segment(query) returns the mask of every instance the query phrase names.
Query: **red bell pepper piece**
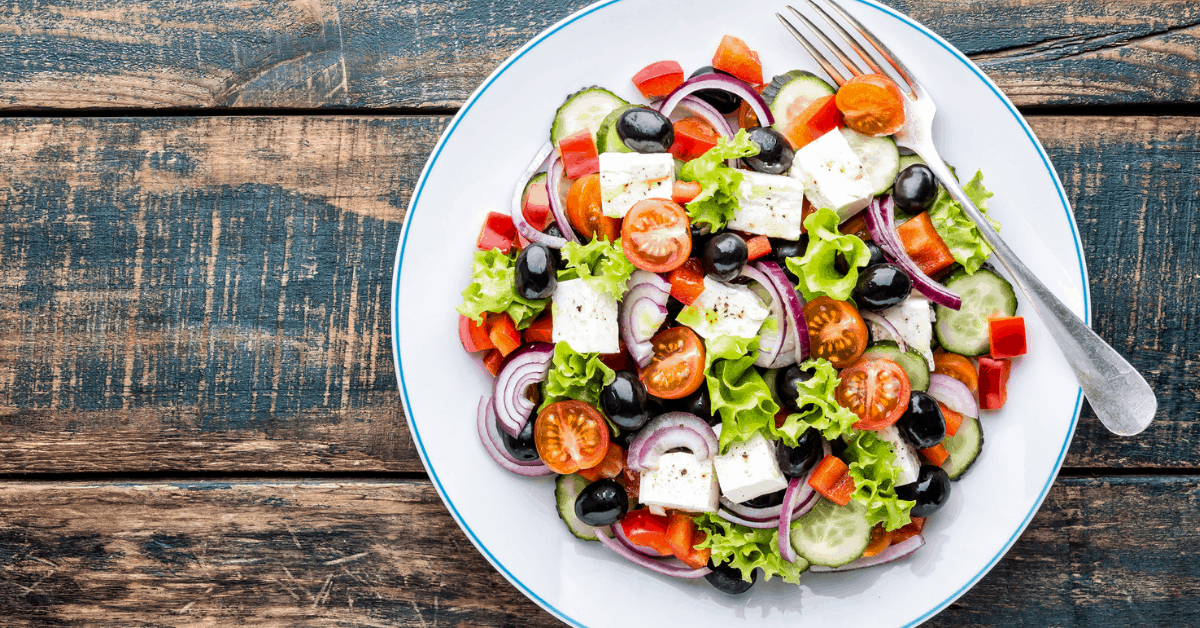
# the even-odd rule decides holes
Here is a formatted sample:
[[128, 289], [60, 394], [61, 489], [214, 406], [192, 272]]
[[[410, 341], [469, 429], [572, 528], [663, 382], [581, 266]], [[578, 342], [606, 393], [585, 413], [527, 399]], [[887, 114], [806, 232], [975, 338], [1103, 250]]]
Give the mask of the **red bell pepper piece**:
[[493, 349], [494, 347], [489, 337], [484, 324], [476, 323], [471, 319], [460, 314], [459, 321], [459, 332], [460, 340], [466, 352], [471, 353]]
[[894, 531], [892, 537], [891, 541], [893, 545], [900, 543], [908, 539], [921, 533], [926, 519], [924, 518], [915, 517], [911, 519], [910, 523]]
[[950, 266], [954, 261], [950, 251], [943, 240], [937, 233], [927, 212], [923, 212], [916, 217], [899, 226], [896, 231], [907, 254], [925, 274], [931, 276]]
[[928, 460], [931, 465], [940, 466], [950, 457], [948, 452], [942, 443], [938, 443], [932, 447], [920, 450], [920, 453]]
[[946, 437], [954, 436], [957, 432], [964, 418], [962, 414], [952, 410], [939, 402], [938, 405], [942, 412], [946, 427]]
[[720, 136], [708, 122], [699, 117], [687, 117], [674, 122], [673, 126], [675, 135], [675, 139], [670, 149], [671, 154], [682, 161], [690, 161], [700, 156], [717, 145]]
[[660, 554], [667, 556], [673, 555], [672, 549], [668, 543], [666, 538], [669, 521], [667, 517], [652, 514], [648, 509], [640, 509], [631, 511], [621, 520], [620, 524], [626, 536], [634, 545], [654, 549]]
[[1010, 358], [1023, 355], [1027, 352], [1026, 330], [1023, 317], [1019, 316], [993, 317], [988, 320], [991, 358]]
[[978, 392], [980, 408], [989, 410], [1000, 409], [1005, 404], [1007, 397], [1006, 387], [1011, 369], [1011, 361], [1007, 359], [993, 359], [987, 356], [979, 356], [979, 385]]
[[543, 231], [548, 225], [551, 219], [551, 211], [547, 185], [545, 180], [531, 185], [525, 194], [522, 205], [522, 212], [527, 222], [539, 231]]
[[698, 258], [690, 258], [669, 274], [668, 279], [671, 284], [670, 295], [685, 305], [691, 305], [704, 289], [704, 274]]
[[545, 312], [536, 319], [523, 332], [523, 338], [526, 343], [538, 342], [553, 343], [553, 323], [551, 311], [549, 307]]
[[720, 43], [712, 61], [712, 67], [730, 74], [752, 85], [763, 83], [763, 76], [762, 65], [757, 53], [749, 48], [745, 41], [730, 35], [725, 35]]
[[667, 542], [676, 558], [694, 569], [703, 568], [707, 564], [711, 554], [711, 549], [698, 550], [693, 547], [706, 538], [703, 532], [698, 531], [692, 516], [685, 513], [674, 513], [670, 515], [666, 536]]
[[494, 212], [489, 212], [481, 229], [477, 242], [477, 249], [484, 250], [498, 249], [502, 253], [507, 254], [511, 251], [513, 242], [517, 236], [517, 232], [510, 216], [505, 214]]
[[837, 107], [834, 95], [818, 98], [805, 112], [807, 116], [806, 123], [813, 138], [818, 138], [831, 131], [841, 128], [844, 124], [843, 114]]
[[483, 356], [483, 364], [486, 370], [493, 376], [497, 376], [503, 363], [505, 357], [498, 349], [491, 349]]
[[759, 235], [746, 240], [748, 251], [748, 261], [752, 261], [765, 256], [771, 253], [772, 249], [769, 239], [765, 236]]
[[559, 147], [565, 170], [566, 176], [571, 179], [576, 179], [585, 175], [599, 172], [598, 154], [595, 142], [590, 131], [585, 129], [573, 135], [559, 140]]
[[666, 60], [649, 64], [634, 75], [631, 80], [646, 99], [663, 98], [667, 96], [684, 82], [684, 74], [682, 66], [676, 61]]
[[848, 473], [848, 465], [835, 456], [831, 454], [825, 457], [813, 471], [807, 484], [824, 497], [841, 506], [847, 505], [856, 488], [853, 480]]
[[490, 313], [487, 320], [489, 337], [496, 348], [505, 358], [521, 345], [521, 336], [511, 318], [505, 313]]

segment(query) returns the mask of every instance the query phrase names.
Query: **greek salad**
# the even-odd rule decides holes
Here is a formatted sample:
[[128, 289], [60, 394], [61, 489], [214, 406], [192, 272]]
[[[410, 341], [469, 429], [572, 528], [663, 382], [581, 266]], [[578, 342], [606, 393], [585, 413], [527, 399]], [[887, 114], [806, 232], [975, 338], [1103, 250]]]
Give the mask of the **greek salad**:
[[[591, 86], [569, 96], [555, 114], [547, 141], [514, 188], [510, 214], [490, 213], [483, 223], [459, 314], [460, 341], [495, 378], [491, 395], [480, 400], [476, 419], [481, 444], [501, 468], [525, 477], [554, 475], [558, 514], [574, 537], [603, 544], [624, 558], [659, 574], [706, 581], [727, 594], [745, 593], [762, 576], [799, 584], [801, 573], [858, 569], [905, 558], [923, 545], [922, 526], [949, 500], [955, 481], [970, 469], [984, 445], [980, 411], [1002, 408], [1012, 361], [1026, 352], [1025, 327], [1012, 286], [986, 263], [991, 252], [978, 230], [917, 155], [901, 155], [892, 136], [904, 123], [904, 95], [893, 80], [881, 74], [858, 76], [837, 87], [812, 73], [794, 69], [765, 80], [759, 56], [742, 40], [726, 34], [708, 65], [687, 75], [678, 61], [655, 61], [631, 76], [645, 102], [628, 102], [607, 89]], [[982, 210], [990, 196], [978, 171], [963, 187]]]

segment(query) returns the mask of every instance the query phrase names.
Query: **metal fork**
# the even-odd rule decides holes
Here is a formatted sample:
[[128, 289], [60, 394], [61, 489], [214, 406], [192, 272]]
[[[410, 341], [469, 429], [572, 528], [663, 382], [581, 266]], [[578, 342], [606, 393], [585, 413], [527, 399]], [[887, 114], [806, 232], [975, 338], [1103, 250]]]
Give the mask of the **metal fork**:
[[[905, 93], [905, 124], [894, 137], [898, 146], [912, 150], [924, 160], [944, 187], [976, 224], [985, 239], [1031, 303], [1071, 365], [1092, 408], [1110, 431], [1120, 435], [1132, 435], [1143, 431], [1153, 419], [1157, 408], [1155, 395], [1146, 381], [1129, 363], [1070, 310], [1021, 262], [962, 189], [939, 155], [932, 138], [932, 125], [936, 111], [935, 103], [912, 73], [895, 54], [835, 0], [826, 0], [830, 7], [867, 41], [901, 79], [897, 83]], [[830, 30], [861, 58], [871, 73], [888, 75], [873, 56], [828, 12], [812, 0], [804, 1], [831, 26]], [[791, 5], [789, 10], [832, 52], [853, 77], [868, 73], [823, 31]], [[848, 80], [817, 47], [781, 15], [776, 13], [780, 21], [840, 87]]]

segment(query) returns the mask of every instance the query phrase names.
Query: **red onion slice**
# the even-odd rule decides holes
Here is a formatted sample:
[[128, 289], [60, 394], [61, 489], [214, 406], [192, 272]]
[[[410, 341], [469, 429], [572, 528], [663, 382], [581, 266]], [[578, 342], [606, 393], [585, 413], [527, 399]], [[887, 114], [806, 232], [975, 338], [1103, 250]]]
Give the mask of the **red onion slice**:
[[511, 436], [517, 438], [535, 407], [535, 402], [527, 397], [526, 392], [529, 386], [536, 385], [544, 380], [550, 368], [554, 349], [554, 345], [547, 343], [531, 343], [520, 348], [508, 357], [494, 382], [493, 391], [497, 415], [501, 428]]
[[662, 575], [686, 579], [700, 579], [712, 571], [707, 568], [693, 569], [684, 565], [672, 565], [630, 549], [614, 538], [610, 538], [597, 527], [594, 532], [601, 543], [619, 555], [640, 566]]
[[868, 557], [861, 557], [847, 564], [835, 568], [813, 565], [810, 570], [817, 573], [830, 573], [850, 571], [858, 569], [877, 566], [907, 557], [925, 544], [923, 536], [919, 534], [887, 548], [874, 556]]
[[656, 558], [671, 556], [667, 554], [661, 554], [656, 550], [652, 548], [640, 546], [632, 542], [624, 532], [619, 521], [611, 526], [615, 538], [629, 549], [633, 551], [649, 557]]
[[912, 279], [914, 287], [933, 302], [957, 310], [961, 308], [961, 298], [926, 275], [907, 254], [895, 230], [893, 211], [894, 204], [891, 195], [873, 199], [870, 205], [864, 213], [865, 222], [872, 237], [887, 259], [901, 268]]
[[549, 247], [560, 248], [566, 243], [566, 239], [544, 233], [538, 230], [526, 220], [523, 211], [523, 202], [524, 191], [530, 179], [546, 165], [547, 160], [556, 153], [552, 143], [548, 142], [542, 147], [518, 180], [518, 184], [510, 208], [510, 214], [515, 227], [520, 234], [530, 241], [544, 244]]
[[783, 368], [796, 363], [796, 354], [795, 350], [796, 344], [796, 331], [793, 325], [789, 323], [787, 325], [787, 330], [785, 338], [779, 354], [775, 361], [768, 365], [767, 368], [774, 369]]
[[979, 418], [979, 406], [967, 385], [952, 377], [940, 374], [931, 374], [927, 394], [945, 405], [950, 409], [961, 414], [974, 418]]
[[666, 319], [670, 284], [657, 274], [642, 270], [637, 270], [631, 275], [628, 292], [623, 297], [620, 308], [619, 327], [622, 339], [631, 356], [638, 365], [643, 368], [648, 365], [654, 355], [650, 339]]
[[734, 77], [716, 73], [697, 76], [687, 80], [677, 88], [663, 101], [659, 110], [665, 115], [669, 115], [684, 98], [698, 91], [708, 89], [715, 89], [728, 92], [743, 99], [754, 112], [762, 126], [769, 126], [774, 123], [774, 118], [761, 95], [746, 83]]
[[754, 265], [759, 270], [771, 281], [777, 291], [783, 298], [784, 305], [796, 333], [795, 362], [800, 363], [809, 356], [809, 345], [808, 326], [803, 311], [804, 303], [782, 269], [775, 262], [761, 261]]
[[[477, 412], [477, 429], [480, 440], [490, 457], [501, 467], [515, 474], [527, 477], [537, 477], [555, 474], [555, 473], [539, 461], [532, 464], [523, 464], [510, 461], [502, 452], [503, 446], [496, 443], [489, 434], [488, 424], [495, 424], [494, 416], [489, 410], [492, 404], [488, 398], [482, 397]], [[497, 431], [494, 436], [499, 437]]]
[[774, 528], [778, 523], [774, 520], [760, 521], [741, 517], [724, 508], [719, 508], [716, 515], [733, 523], [754, 529], [769, 529]]
[[809, 497], [801, 502], [801, 503], [793, 513], [791, 518], [793, 522], [809, 512], [822, 497], [814, 491], [808, 496]]
[[741, 275], [763, 286], [770, 298], [769, 308], [771, 312], [771, 316], [778, 324], [778, 328], [773, 334], [760, 332], [758, 353], [754, 365], [761, 367], [767, 367], [776, 362], [786, 342], [790, 326], [789, 317], [784, 303], [772, 281], [759, 270], [751, 266], [744, 266]]
[[805, 487], [812, 491], [808, 486], [804, 478], [793, 478], [789, 483], [781, 506], [782, 510], [777, 524], [778, 530], [777, 537], [779, 550], [782, 558], [789, 563], [794, 563], [796, 559], [796, 553], [790, 541], [790, 529], [792, 518], [791, 514], [802, 502], [801, 496], [806, 498], [807, 494], [802, 494], [801, 487]]
[[876, 341], [881, 340], [893, 340], [897, 343], [899, 351], [903, 352], [907, 351], [907, 345], [903, 337], [892, 323], [881, 315], [877, 313], [864, 310], [860, 310], [860, 314], [866, 322], [871, 323], [880, 327], [888, 334], [889, 338], [872, 338]]
[[717, 438], [711, 427], [706, 422], [692, 414], [681, 412], [672, 412], [660, 416], [647, 423], [629, 445], [627, 456], [627, 466], [631, 469], [639, 472], [657, 468], [661, 455], [673, 449], [682, 448], [689, 450], [701, 461], [709, 459], [719, 451]]
[[557, 149], [554, 150], [550, 157], [551, 163], [547, 173], [548, 196], [552, 214], [566, 241], [573, 242], [580, 242], [565, 214], [565, 197], [566, 191], [562, 188], [565, 177], [564, 165]]

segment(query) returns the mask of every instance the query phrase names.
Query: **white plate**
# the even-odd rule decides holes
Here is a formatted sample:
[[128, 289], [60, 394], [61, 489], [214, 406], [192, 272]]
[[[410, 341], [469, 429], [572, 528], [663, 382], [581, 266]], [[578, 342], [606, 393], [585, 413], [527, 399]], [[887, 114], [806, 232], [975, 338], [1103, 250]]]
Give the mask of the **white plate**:
[[[521, 48], [481, 85], [447, 128], [418, 181], [401, 236], [392, 291], [392, 327], [397, 374], [412, 435], [438, 492], [471, 541], [506, 578], [538, 604], [569, 624], [594, 628], [626, 625], [721, 626], [742, 620], [762, 626], [911, 626], [924, 621], [959, 597], [995, 564], [1027, 525], [1054, 479], [1073, 434], [1082, 397], [1067, 364], [1023, 298], [1020, 311], [1027, 315], [1030, 354], [1016, 361], [1006, 409], [984, 416], [985, 448], [975, 467], [956, 484], [949, 502], [926, 526], [927, 545], [910, 558], [888, 566], [843, 574], [804, 574], [802, 587], [761, 581], [748, 595], [729, 598], [702, 581], [679, 581], [645, 572], [598, 544], [574, 540], [555, 514], [552, 479], [523, 479], [504, 472], [490, 460], [474, 434], [478, 398], [490, 394], [490, 376], [459, 346], [454, 309], [469, 278], [470, 255], [485, 212], [506, 211], [518, 176], [546, 137], [552, 117], [565, 96], [587, 85], [603, 85], [630, 100], [640, 100], [629, 78], [648, 62], [675, 58], [687, 68], [707, 65], [723, 33], [738, 35], [759, 52], [768, 77], [797, 67], [820, 72], [772, 16], [785, 2], [706, 0], [605, 0], [564, 19]], [[991, 213], [1002, 222], [1006, 242], [1086, 321], [1089, 315], [1086, 273], [1073, 216], [1049, 159], [1015, 108], [981, 72], [948, 43], [905, 16], [867, 0], [850, 0], [847, 7], [913, 67], [940, 107], [935, 131], [943, 156], [968, 176], [979, 168], [992, 192]]]

